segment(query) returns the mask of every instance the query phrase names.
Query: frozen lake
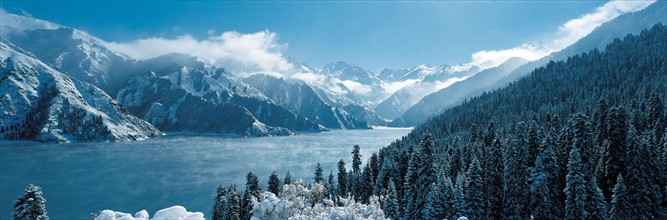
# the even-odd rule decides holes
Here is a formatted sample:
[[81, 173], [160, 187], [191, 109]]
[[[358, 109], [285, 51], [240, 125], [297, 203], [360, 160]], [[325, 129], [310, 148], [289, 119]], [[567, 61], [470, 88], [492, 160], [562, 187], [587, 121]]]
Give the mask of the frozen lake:
[[352, 146], [360, 144], [364, 165], [372, 152], [407, 134], [411, 129], [376, 129], [371, 130], [339, 130], [330, 132], [306, 134], [287, 137], [234, 138], [211, 136], [195, 136], [175, 135], [135, 142], [70, 144], [34, 144], [0, 143], [0, 219], [9, 219], [13, 210], [13, 203], [27, 185], [33, 183], [41, 186], [47, 201], [46, 206], [51, 219], [90, 219], [90, 214], [105, 209], [110, 209], [132, 213], [145, 209], [152, 215], [157, 210], [174, 205], [183, 205], [190, 211], [199, 211], [210, 217], [216, 189], [219, 185], [236, 184], [239, 189], [244, 188], [246, 174], [250, 171], [258, 175], [264, 188], [271, 172], [276, 169], [281, 179], [289, 170], [294, 179], [301, 178], [307, 182], [312, 181], [316, 163], [321, 162], [327, 176], [332, 169], [336, 175], [336, 164], [341, 157], [350, 168]]

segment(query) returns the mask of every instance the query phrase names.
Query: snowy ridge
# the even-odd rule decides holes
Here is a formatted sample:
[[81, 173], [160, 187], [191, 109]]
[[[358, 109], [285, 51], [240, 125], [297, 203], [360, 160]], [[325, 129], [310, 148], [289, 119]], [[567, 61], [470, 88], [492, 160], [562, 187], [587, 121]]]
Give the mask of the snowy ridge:
[[10, 139], [33, 140], [51, 142], [102, 141], [137, 140], [161, 135], [158, 129], [146, 122], [130, 115], [124, 107], [98, 88], [92, 85], [74, 80], [55, 69], [30, 56], [20, 53], [19, 49], [3, 40], [0, 44], [0, 57], [2, 68], [2, 79], [0, 83], [0, 90], [7, 92], [0, 101], [0, 125], [4, 132], [0, 135], [4, 139]]

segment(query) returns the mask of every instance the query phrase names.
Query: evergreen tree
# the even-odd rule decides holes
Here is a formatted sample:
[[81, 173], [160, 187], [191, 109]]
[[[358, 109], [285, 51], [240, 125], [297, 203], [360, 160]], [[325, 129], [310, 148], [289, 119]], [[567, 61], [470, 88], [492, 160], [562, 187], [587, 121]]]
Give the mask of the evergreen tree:
[[529, 153], [527, 139], [525, 133], [525, 126], [523, 122], [518, 122], [515, 133], [516, 135], [505, 153], [504, 183], [503, 190], [504, 194], [503, 199], [503, 214], [506, 219], [522, 219], [529, 218], [530, 213], [529, 204], [529, 188], [527, 185], [527, 177], [528, 171], [527, 157]]
[[317, 183], [323, 184], [325, 180], [323, 174], [323, 169], [320, 164], [321, 163], [317, 163], [314, 175], [315, 175], [314, 179], [316, 184]]
[[487, 154], [485, 158], [487, 162], [485, 163], [484, 176], [485, 188], [484, 193], [486, 201], [485, 207], [485, 212], [487, 215], [487, 219], [502, 219], [503, 203], [502, 205], [503, 197], [503, 171], [504, 167], [502, 159], [502, 146], [499, 140], [495, 139], [487, 150]]
[[566, 196], [565, 209], [565, 219], [586, 219], [588, 215], [585, 204], [587, 199], [587, 195], [585, 181], [582, 172], [582, 168], [583, 168], [579, 149], [571, 149], [568, 165], [568, 174], [566, 178], [566, 187], [564, 191]]
[[277, 171], [273, 171], [269, 178], [268, 184], [268, 188], [267, 190], [277, 196], [278, 196], [280, 191], [281, 185], [281, 183], [277, 173], [275, 172]]
[[484, 188], [482, 176], [482, 171], [480, 167], [479, 162], [476, 157], [473, 157], [472, 161], [467, 173], [467, 187], [465, 190], [464, 198], [468, 209], [467, 216], [471, 219], [481, 219], [485, 216], [484, 209]]
[[346, 170], [344, 161], [341, 159], [338, 163], [338, 195], [342, 197], [347, 197], [348, 191], [347, 185], [348, 181], [347, 175], [348, 175]]
[[288, 185], [292, 183], [291, 176], [290, 172], [288, 171], [285, 176], [283, 182], [283, 184]]
[[367, 203], [369, 202], [369, 198], [372, 194], [373, 187], [372, 178], [372, 172], [370, 166], [367, 164], [364, 168], [364, 169], [361, 175], [357, 178], [356, 179], [356, 184], [355, 200], [362, 203]]
[[384, 160], [380, 172], [377, 177], [377, 179], [373, 188], [373, 194], [376, 195], [380, 196], [385, 194], [388, 186], [388, 182], [392, 179], [392, 174], [397, 174], [399, 170], [395, 170], [393, 163], [393, 159], [389, 158], [385, 159]]
[[611, 199], [611, 188], [616, 185], [616, 180], [619, 174], [625, 171], [625, 155], [627, 144], [626, 138], [627, 138], [626, 114], [623, 108], [612, 107], [609, 111], [607, 118], [607, 124], [609, 125], [608, 138], [608, 143], [602, 159], [604, 166], [604, 180], [600, 183], [600, 187], [603, 191], [604, 194], [607, 199]]
[[41, 187], [31, 184], [25, 188], [25, 194], [21, 196], [15, 201], [14, 206], [13, 219], [18, 220], [49, 220], [48, 214], [46, 210], [45, 204], [46, 200], [43, 196], [43, 191], [42, 193]]
[[463, 216], [467, 216], [468, 212], [467, 205], [464, 198], [464, 187], [466, 179], [464, 174], [461, 173], [457, 176], [457, 180], [453, 187], [452, 191], [453, 193], [451, 198], [452, 200], [452, 209], [450, 219], [457, 219]]
[[225, 220], [240, 220], [241, 218], [240, 210], [241, 210], [240, 198], [235, 186], [231, 186], [230, 189], [227, 194], [227, 202], [223, 218]]
[[352, 155], [353, 153], [352, 168], [352, 172], [356, 174], [360, 174], [361, 172], [361, 161], [360, 146], [358, 145], [354, 145], [353, 148]]
[[326, 186], [327, 192], [327, 197], [335, 202], [337, 201], [337, 196], [338, 196], [336, 192], [337, 187], [335, 185], [335, 178], [331, 169], [328, 177]]
[[240, 218], [244, 220], [249, 220], [252, 216], [252, 212], [253, 204], [250, 198], [255, 197], [259, 202], [262, 199], [261, 194], [262, 190], [257, 176], [251, 172], [249, 172], [246, 177], [247, 182], [246, 183], [246, 188], [242, 199], [240, 204], [242, 208], [240, 211]]
[[631, 219], [635, 216], [631, 215], [633, 210], [629, 200], [630, 195], [627, 187], [625, 184], [621, 175], [619, 175], [617, 179], [617, 183], [613, 190], [613, 194], [611, 204], [610, 217], [614, 220], [618, 220]]
[[388, 190], [387, 194], [386, 199], [383, 206], [383, 210], [385, 213], [387, 218], [394, 219], [398, 219], [400, 216], [398, 199], [394, 182], [391, 179], [388, 184]]
[[438, 186], [433, 182], [429, 187], [430, 191], [428, 195], [427, 194], [427, 199], [425, 207], [421, 211], [424, 219], [444, 219], [446, 208], [444, 207], [445, 201], [441, 200], [441, 193]]
[[412, 157], [408, 165], [408, 174], [406, 175], [404, 200], [403, 204], [405, 205], [404, 214], [404, 218], [413, 218], [422, 219], [422, 214], [421, 210], [425, 207], [430, 184], [436, 181], [435, 176], [433, 142], [433, 138], [432, 134], [427, 132], [423, 136], [417, 152], [414, 152]]
[[601, 190], [597, 185], [595, 179], [591, 179], [587, 184], [588, 185], [587, 190], [590, 196], [587, 202], [587, 213], [589, 213], [587, 217], [588, 219], [592, 219], [605, 220], [609, 219], [607, 204]]
[[220, 185], [217, 189], [217, 195], [214, 202], [213, 212], [212, 219], [215, 220], [223, 220], [225, 213], [225, 207], [227, 203], [227, 189], [221, 186]]
[[[537, 158], [535, 165], [535, 167], [530, 169], [531, 175], [530, 181], [531, 208], [532, 206], [531, 214], [536, 219], [562, 219], [561, 208], [557, 191], [558, 188], [554, 187], [558, 185], [557, 174], [558, 176], [558, 169], [555, 155], [553, 151], [553, 146], [549, 142], [545, 140], [543, 145], [545, 145], [544, 149]], [[548, 136], [546, 139], [551, 139]]]
[[649, 219], [653, 218], [652, 213], [655, 211], [653, 206], [659, 202], [655, 200], [655, 194], [650, 177], [648, 176], [651, 172], [650, 168], [647, 165], [645, 149], [634, 128], [631, 127], [628, 132], [627, 161], [626, 165], [628, 170], [623, 178], [628, 188], [630, 197], [628, 199], [631, 205], [632, 215], [637, 218], [645, 219]]
[[368, 164], [370, 165], [372, 177], [372, 183], [375, 183], [379, 174], [380, 170], [382, 164], [379, 164], [379, 162], [378, 155], [375, 153], [373, 153], [370, 158]]

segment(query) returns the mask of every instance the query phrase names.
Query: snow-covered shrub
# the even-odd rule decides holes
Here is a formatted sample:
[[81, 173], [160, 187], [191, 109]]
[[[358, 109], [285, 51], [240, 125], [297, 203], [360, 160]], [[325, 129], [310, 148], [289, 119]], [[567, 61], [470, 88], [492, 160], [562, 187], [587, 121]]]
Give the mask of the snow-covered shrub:
[[110, 210], [104, 210], [99, 213], [93, 220], [156, 220], [204, 220], [204, 214], [200, 212], [188, 212], [184, 207], [180, 206], [173, 206], [171, 207], [160, 210], [155, 213], [153, 218], [149, 218], [148, 212], [145, 210], [140, 211], [134, 214], [134, 216], [128, 213], [119, 212]]
[[369, 205], [358, 203], [352, 200], [341, 199], [343, 206], [336, 206], [334, 202], [328, 198], [324, 198], [326, 188], [321, 184], [317, 183], [310, 189], [304, 187], [301, 181], [298, 180], [291, 184], [284, 185], [279, 197], [270, 192], [263, 192], [264, 201], [259, 202], [254, 200], [253, 215], [252, 220], [268, 220], [289, 219], [293, 220], [318, 219], [338, 219], [345, 220], [368, 219], [385, 219], [383, 211], [381, 210], [377, 197], [372, 197]]

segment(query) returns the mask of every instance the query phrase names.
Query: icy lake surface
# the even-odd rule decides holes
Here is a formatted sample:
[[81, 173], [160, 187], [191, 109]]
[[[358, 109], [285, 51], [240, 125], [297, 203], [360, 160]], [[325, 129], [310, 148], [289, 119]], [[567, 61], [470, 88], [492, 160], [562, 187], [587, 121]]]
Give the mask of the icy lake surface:
[[342, 130], [285, 137], [239, 138], [175, 135], [135, 142], [70, 144], [44, 144], [0, 142], [0, 219], [10, 219], [14, 200], [23, 193], [24, 187], [32, 183], [42, 186], [49, 215], [52, 219], [90, 219], [90, 214], [105, 209], [134, 213], [144, 208], [151, 214], [160, 209], [176, 205], [184, 205], [188, 210], [202, 212], [210, 218], [216, 188], [220, 185], [236, 184], [238, 188], [244, 188], [246, 174], [251, 171], [258, 175], [264, 188], [271, 172], [276, 169], [281, 179], [289, 170], [294, 179], [300, 178], [307, 182], [312, 181], [316, 163], [321, 162], [327, 176], [332, 169], [336, 175], [336, 163], [343, 158], [350, 169], [352, 145], [360, 144], [364, 165], [372, 152], [409, 133], [410, 129], [375, 129], [371, 130]]

